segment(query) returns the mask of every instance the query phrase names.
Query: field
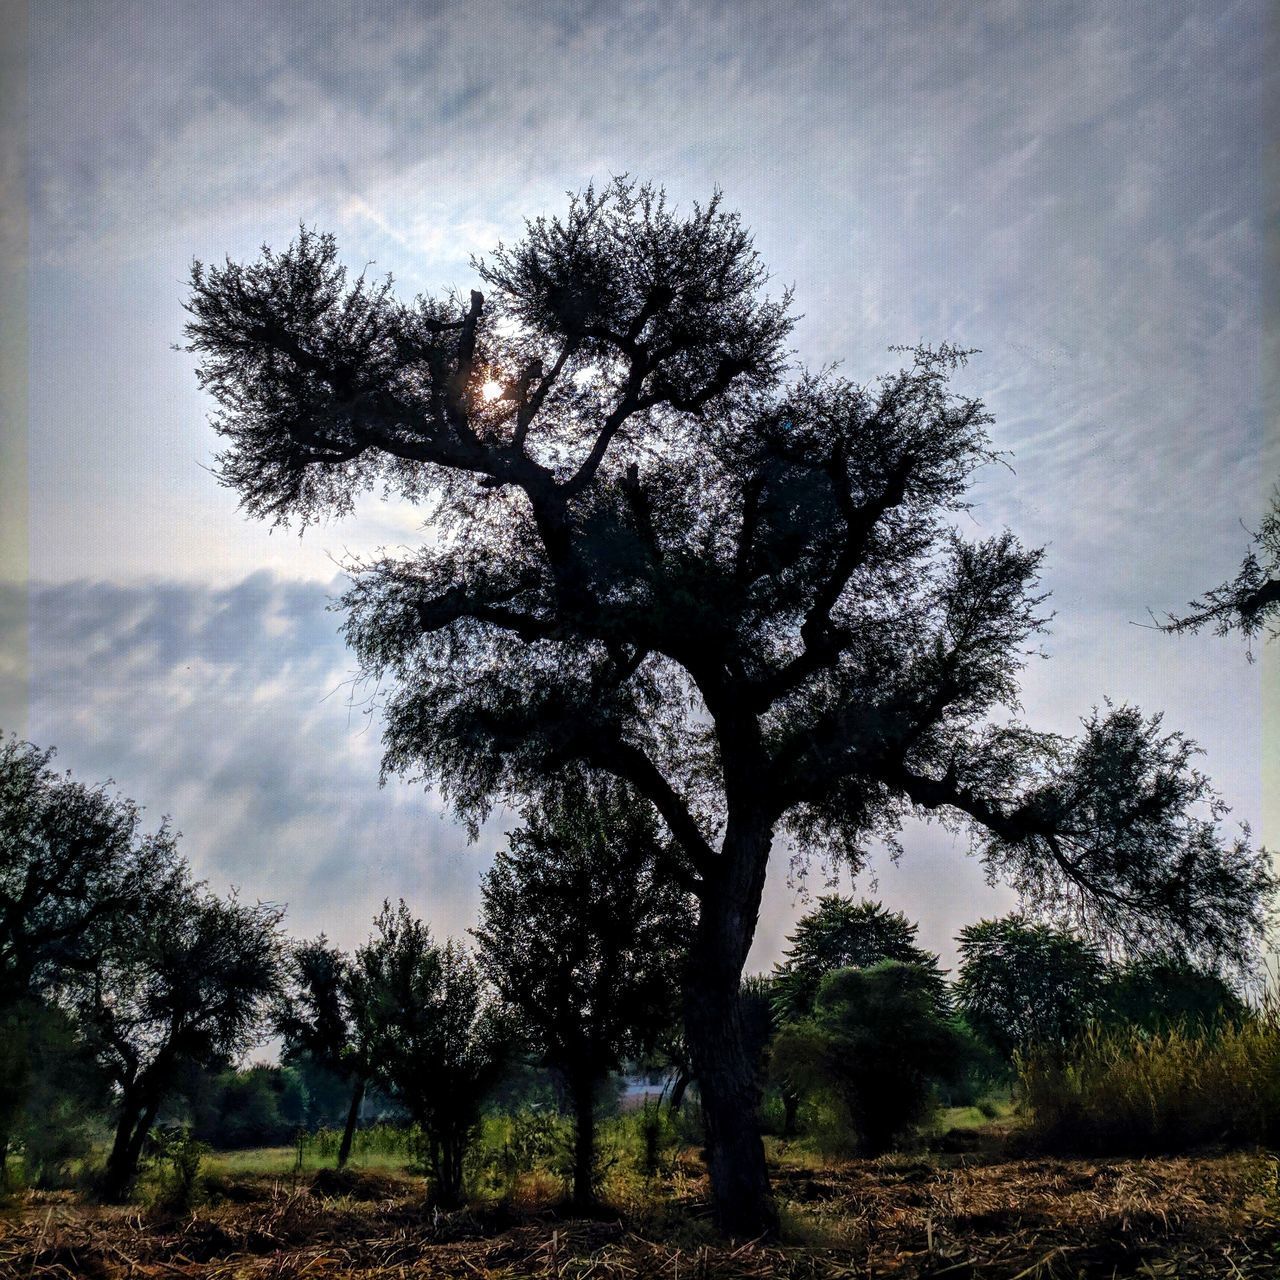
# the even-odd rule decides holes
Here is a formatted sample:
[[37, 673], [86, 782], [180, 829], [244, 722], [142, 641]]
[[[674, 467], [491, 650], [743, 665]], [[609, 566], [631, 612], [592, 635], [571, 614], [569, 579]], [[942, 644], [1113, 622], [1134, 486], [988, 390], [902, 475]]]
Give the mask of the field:
[[520, 1177], [504, 1195], [450, 1215], [424, 1208], [424, 1183], [383, 1159], [336, 1177], [331, 1170], [301, 1170], [289, 1148], [210, 1158], [204, 1202], [186, 1213], [89, 1205], [69, 1192], [28, 1193], [0, 1216], [0, 1275], [45, 1280], [183, 1277], [224, 1280], [426, 1277], [560, 1277], [571, 1280], [809, 1277], [990, 1277], [995, 1280], [1088, 1276], [1273, 1277], [1280, 1273], [1280, 1160], [1265, 1152], [1128, 1160], [1010, 1159], [992, 1141], [985, 1150], [840, 1161], [777, 1145], [770, 1149], [784, 1225], [782, 1244], [725, 1244], [709, 1228], [705, 1181], [694, 1149], [678, 1149], [655, 1179], [612, 1178], [607, 1186], [613, 1206], [594, 1220], [567, 1218], [555, 1212], [556, 1181], [537, 1174]]

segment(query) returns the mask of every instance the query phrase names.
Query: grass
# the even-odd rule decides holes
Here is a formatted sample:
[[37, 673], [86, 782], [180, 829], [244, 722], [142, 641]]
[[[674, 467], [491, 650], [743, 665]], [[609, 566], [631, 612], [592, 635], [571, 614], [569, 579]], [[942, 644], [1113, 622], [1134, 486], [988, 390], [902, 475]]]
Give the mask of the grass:
[[1153, 1035], [1131, 1028], [1089, 1031], [1075, 1047], [1068, 1061], [1033, 1054], [1020, 1062], [1020, 1086], [1029, 1114], [1029, 1138], [1043, 1150], [1106, 1154], [1178, 1151], [1208, 1143], [1280, 1142], [1280, 1008], [1274, 1002], [1237, 1023], [1210, 1030], [1195, 1026], [1177, 1026]]

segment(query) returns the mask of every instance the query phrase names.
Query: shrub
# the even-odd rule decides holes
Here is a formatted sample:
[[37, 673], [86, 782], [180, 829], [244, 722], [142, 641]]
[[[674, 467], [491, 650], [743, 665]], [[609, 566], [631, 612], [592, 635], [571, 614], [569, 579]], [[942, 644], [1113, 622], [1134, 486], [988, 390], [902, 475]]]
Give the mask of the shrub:
[[211, 1150], [208, 1145], [194, 1138], [189, 1128], [167, 1127], [153, 1132], [151, 1142], [158, 1163], [165, 1168], [158, 1205], [177, 1212], [187, 1212], [194, 1203], [201, 1158]]
[[1280, 1142], [1280, 1009], [1273, 1004], [1214, 1029], [1187, 1022], [1153, 1034], [1131, 1027], [1089, 1030], [1064, 1057], [1035, 1051], [1017, 1059], [1021, 1092], [1030, 1113], [1029, 1136], [1041, 1148], [1108, 1154], [1175, 1151], [1210, 1143], [1244, 1144]]
[[886, 961], [866, 969], [841, 969], [825, 977], [818, 990], [813, 1018], [787, 1025], [779, 1034], [773, 1050], [773, 1070], [788, 1088], [829, 1098], [841, 1112], [863, 1152], [874, 1155], [890, 1149], [896, 1139], [926, 1117], [933, 1103], [935, 1082], [952, 1078], [964, 1069], [967, 1057], [965, 1036], [938, 1010], [931, 971], [923, 966]]

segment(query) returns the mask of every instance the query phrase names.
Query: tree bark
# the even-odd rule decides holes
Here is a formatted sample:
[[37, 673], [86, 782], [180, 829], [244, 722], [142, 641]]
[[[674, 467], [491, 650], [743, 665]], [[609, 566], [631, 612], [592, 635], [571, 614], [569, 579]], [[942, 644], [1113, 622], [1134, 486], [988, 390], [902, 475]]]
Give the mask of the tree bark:
[[361, 1076], [355, 1079], [348, 1113], [342, 1138], [337, 1156], [337, 1168], [342, 1170], [349, 1158], [366, 1088], [366, 1080]]
[[590, 1210], [595, 1206], [595, 1080], [587, 1076], [574, 1078], [572, 1086], [575, 1125], [574, 1166], [572, 1202], [575, 1209]]
[[730, 817], [715, 884], [703, 893], [700, 915], [685, 980], [685, 1020], [693, 1073], [698, 1080], [706, 1130], [708, 1162], [718, 1227], [729, 1235], [748, 1238], [775, 1235], [779, 1224], [769, 1185], [759, 1121], [760, 1085], [746, 1046], [739, 997], [741, 974], [756, 926], [772, 834], [767, 821], [746, 826]]

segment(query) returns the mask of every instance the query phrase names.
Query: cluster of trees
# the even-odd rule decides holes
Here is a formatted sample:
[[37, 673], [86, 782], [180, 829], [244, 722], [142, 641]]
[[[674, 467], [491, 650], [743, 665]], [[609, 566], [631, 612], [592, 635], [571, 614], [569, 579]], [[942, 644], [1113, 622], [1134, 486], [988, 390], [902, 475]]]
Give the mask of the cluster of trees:
[[[345, 1121], [337, 1164], [347, 1161], [366, 1089], [381, 1088], [420, 1132], [436, 1200], [447, 1206], [462, 1201], [464, 1158], [484, 1105], [517, 1058], [533, 1058], [555, 1075], [575, 1120], [574, 1199], [581, 1207], [594, 1203], [597, 1172], [594, 1138], [597, 1093], [626, 1059], [652, 1053], [677, 1024], [680, 965], [693, 915], [688, 894], [660, 874], [664, 838], [652, 807], [609, 778], [572, 794], [548, 792], [498, 856], [483, 885], [483, 909], [472, 947], [451, 938], [439, 943], [405, 905], [383, 907], [368, 941], [349, 956], [321, 938], [292, 943], [282, 935], [280, 909], [215, 896], [193, 879], [167, 826], [145, 835], [133, 803], [52, 771], [49, 753], [10, 739], [1, 750], [0, 973], [0, 1157], [20, 1142], [28, 1171], [50, 1170], [85, 1152], [71, 1120], [111, 1115], [114, 1134], [99, 1188], [108, 1199], [127, 1196], [156, 1119], [184, 1110], [198, 1137], [229, 1145], [275, 1140], [309, 1124], [310, 1087], [345, 1094]], [[269, 1032], [283, 1038], [282, 1066], [234, 1070], [233, 1063]]]
[[[49, 754], [9, 739], [0, 754], [4, 855], [0, 902], [4, 1040], [0, 1061], [0, 1123], [4, 1154], [17, 1138], [27, 1165], [53, 1168], [76, 1154], [75, 1131], [94, 1115], [110, 1115], [114, 1132], [100, 1187], [111, 1199], [127, 1195], [152, 1126], [184, 1112], [197, 1137], [225, 1146], [277, 1142], [338, 1112], [345, 1117], [336, 1163], [347, 1162], [366, 1091], [378, 1089], [417, 1129], [436, 1202], [451, 1207], [463, 1199], [465, 1158], [483, 1112], [517, 1064], [535, 1064], [550, 1074], [573, 1121], [573, 1203], [589, 1210], [597, 1193], [596, 1110], [605, 1083], [628, 1062], [656, 1061], [705, 1096], [705, 1083], [688, 1057], [681, 1003], [697, 909], [695, 895], [664, 871], [676, 854], [653, 806], [620, 781], [599, 775], [543, 792], [482, 881], [482, 910], [470, 944], [437, 940], [404, 904], [384, 907], [367, 942], [348, 954], [321, 938], [291, 942], [282, 935], [280, 909], [218, 897], [193, 880], [166, 825], [148, 836], [133, 803], [52, 771]], [[1230, 1019], [1244, 1010], [1225, 979], [1184, 959], [1141, 957], [1116, 965], [1079, 933], [1014, 916], [963, 930], [957, 979], [951, 984], [906, 917], [872, 902], [827, 896], [799, 922], [785, 957], [770, 976], [746, 980], [738, 999], [748, 1071], [757, 1091], [778, 1087], [791, 1134], [803, 1095], [833, 1099], [862, 1150], [883, 1151], [922, 1117], [935, 1087], [1033, 1046], [1065, 1048], [1090, 1022], [1110, 1018], [1155, 1028], [1177, 1019]], [[233, 1062], [269, 1032], [283, 1039], [282, 1065], [236, 1069]]]
[[[235, 1058], [253, 1043], [278, 980], [284, 945], [278, 908], [219, 897], [193, 878], [167, 825], [146, 833], [138, 806], [103, 787], [89, 787], [51, 768], [51, 754], [10, 738], [0, 743], [0, 1019], [5, 1031], [0, 1059], [0, 1172], [14, 1137], [55, 1163], [61, 1154], [47, 1143], [53, 1120], [41, 1095], [56, 1087], [62, 1106], [81, 1113], [109, 1100], [115, 1129], [102, 1180], [103, 1192], [114, 1199], [128, 1193], [150, 1128], [178, 1076], [190, 1066]], [[71, 1132], [70, 1115], [63, 1117], [62, 1134]]]
[[[1221, 966], [1243, 961], [1263, 929], [1274, 882], [1264, 854], [1222, 830], [1225, 811], [1193, 763], [1194, 744], [1132, 707], [1106, 705], [1070, 740], [1017, 720], [1018, 674], [1046, 621], [1038, 552], [1005, 531], [975, 543], [959, 526], [974, 471], [996, 458], [983, 405], [952, 385], [969, 351], [918, 347], [898, 371], [864, 385], [792, 364], [790, 297], [772, 298], [748, 233], [718, 197], [682, 216], [655, 189], [622, 178], [572, 198], [565, 216], [530, 221], [522, 239], [474, 265], [487, 292], [400, 303], [389, 282], [347, 278], [332, 237], [308, 231], [254, 262], [192, 267], [186, 332], [202, 384], [218, 402], [219, 474], [251, 516], [303, 525], [347, 511], [371, 486], [429, 506], [434, 536], [417, 552], [353, 563], [345, 633], [365, 673], [384, 691], [385, 769], [437, 784], [472, 828], [497, 800], [529, 808], [532, 820], [489, 877], [475, 953], [388, 907], [367, 946], [345, 958], [321, 940], [287, 957], [275, 908], [219, 898], [192, 880], [166, 828], [144, 836], [133, 805], [51, 774], [46, 756], [16, 744], [6, 747], [0, 951], [5, 1020], [75, 1038], [109, 1084], [119, 1114], [106, 1182], [122, 1191], [169, 1077], [183, 1064], [241, 1051], [288, 968], [288, 1039], [349, 1083], [352, 1114], [370, 1081], [391, 1081], [423, 1130], [443, 1193], [456, 1189], [473, 1095], [494, 1073], [508, 1017], [564, 1076], [579, 1116], [580, 1166], [591, 1164], [588, 1089], [623, 1056], [652, 1041], [675, 1046], [699, 1084], [718, 1222], [751, 1237], [775, 1226], [758, 1120], [763, 992], [741, 982], [775, 838], [861, 866], [872, 840], [894, 843], [908, 816], [965, 825], [990, 873], [1012, 883], [1035, 913]], [[793, 973], [786, 1002], [817, 1060], [849, 1057], [867, 1018], [909, 1008], [923, 1057], [948, 1051], [930, 1030], [943, 987], [924, 957], [902, 947], [878, 968], [846, 963], [818, 981]], [[1203, 618], [1261, 619], [1270, 607], [1270, 569], [1251, 563], [1235, 591], [1208, 600]], [[23, 1095], [43, 1030], [5, 1038], [6, 1100]], [[636, 1018], [622, 1028], [600, 992], [625, 984]], [[585, 904], [577, 934], [536, 934], [563, 925], [558, 894]], [[603, 839], [621, 804], [629, 815], [626, 839]], [[675, 969], [659, 958], [671, 930], [683, 941]], [[679, 988], [678, 1030], [666, 1001]]]
[[793, 1134], [800, 1094], [824, 1096], [841, 1108], [845, 1128], [864, 1152], [884, 1151], [922, 1117], [941, 1087], [972, 1093], [976, 1082], [996, 1083], [1010, 1077], [1017, 1056], [1034, 1053], [1065, 1060], [1089, 1027], [1121, 1026], [1152, 1034], [1174, 1026], [1208, 1028], [1245, 1017], [1246, 1005], [1232, 979], [1183, 955], [1134, 955], [1116, 961], [1080, 933], [1015, 914], [965, 927], [959, 935], [959, 965], [953, 983], [939, 967], [937, 956], [918, 948], [914, 923], [874, 902], [827, 896], [800, 921], [786, 957], [766, 982], [773, 1014], [769, 1052], [763, 1060], [767, 1080], [780, 1091], [785, 1108], [783, 1135]]

